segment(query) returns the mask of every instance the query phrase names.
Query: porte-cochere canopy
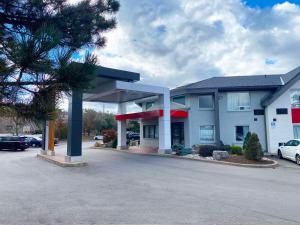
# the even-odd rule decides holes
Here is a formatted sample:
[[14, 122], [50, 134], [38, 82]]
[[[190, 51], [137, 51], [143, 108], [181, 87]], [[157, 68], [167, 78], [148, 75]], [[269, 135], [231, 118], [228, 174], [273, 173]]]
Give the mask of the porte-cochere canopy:
[[[92, 88], [84, 93], [77, 91], [73, 91], [69, 98], [68, 117], [68, 140], [67, 153], [65, 160], [69, 162], [78, 161], [82, 161], [82, 124], [83, 120], [82, 111], [82, 102], [85, 101], [93, 102], [118, 103], [118, 115], [126, 115], [126, 110], [125, 103], [153, 96], [158, 97], [161, 106], [159, 111], [154, 113], [158, 113], [159, 129], [159, 152], [169, 152], [171, 148], [170, 115], [170, 92], [168, 88], [137, 83], [140, 79], [140, 74], [126, 71], [103, 67], [99, 67], [97, 70], [97, 76], [92, 86]], [[118, 148], [121, 149], [126, 148], [126, 120], [118, 120]], [[172, 111], [171, 113], [176, 116], [187, 116], [185, 112], [176, 112]], [[45, 140], [48, 141], [50, 137], [46, 136]], [[49, 128], [46, 128], [46, 135]], [[153, 115], [153, 111], [149, 113]], [[146, 115], [147, 114], [141, 114], [141, 116]], [[48, 150], [46, 145], [45, 150]]]

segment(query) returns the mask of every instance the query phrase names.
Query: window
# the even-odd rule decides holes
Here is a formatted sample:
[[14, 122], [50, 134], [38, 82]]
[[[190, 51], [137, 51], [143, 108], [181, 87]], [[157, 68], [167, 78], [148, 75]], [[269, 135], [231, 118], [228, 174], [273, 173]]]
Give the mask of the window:
[[158, 130], [156, 125], [144, 125], [143, 128], [143, 138], [149, 138], [153, 139], [158, 138]]
[[278, 115], [288, 114], [288, 109], [286, 108], [278, 108], [277, 107], [276, 112]]
[[300, 108], [300, 90], [292, 90], [291, 93], [291, 104], [292, 108]]
[[202, 109], [213, 109], [214, 107], [213, 95], [202, 95], [200, 96], [199, 97], [199, 108]]
[[244, 139], [249, 131], [249, 126], [237, 126], [235, 127], [235, 131], [236, 141], [239, 142], [243, 142], [244, 140]]
[[264, 115], [264, 110], [262, 109], [255, 109], [254, 111], [254, 115]]
[[288, 141], [286, 144], [285, 142], [285, 146], [293, 146], [293, 140]]
[[287, 146], [298, 146], [300, 143], [299, 141], [295, 140], [291, 140], [289, 141], [284, 145]]
[[296, 125], [293, 127], [294, 135], [295, 140], [296, 139], [300, 139], [300, 125]]
[[154, 102], [147, 102], [146, 105], [146, 110], [150, 109], [152, 106], [153, 108]]
[[175, 103], [182, 104], [180, 105], [185, 105], [185, 96], [175, 96], [177, 97], [173, 97], [172, 101]]
[[250, 110], [250, 96], [249, 92], [241, 92], [237, 93], [227, 93], [227, 109], [230, 111], [243, 111]]
[[200, 142], [205, 143], [209, 143], [214, 142], [215, 137], [214, 126], [212, 125], [206, 125], [204, 126], [200, 126]]

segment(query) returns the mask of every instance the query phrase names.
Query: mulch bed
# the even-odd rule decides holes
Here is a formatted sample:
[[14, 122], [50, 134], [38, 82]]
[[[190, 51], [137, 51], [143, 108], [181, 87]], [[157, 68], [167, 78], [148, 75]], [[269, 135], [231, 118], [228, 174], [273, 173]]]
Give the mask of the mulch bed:
[[226, 159], [223, 159], [222, 161], [235, 163], [246, 164], [272, 164], [273, 162], [274, 161], [266, 160], [254, 161], [246, 159], [244, 156], [236, 155], [231, 155], [230, 158]]

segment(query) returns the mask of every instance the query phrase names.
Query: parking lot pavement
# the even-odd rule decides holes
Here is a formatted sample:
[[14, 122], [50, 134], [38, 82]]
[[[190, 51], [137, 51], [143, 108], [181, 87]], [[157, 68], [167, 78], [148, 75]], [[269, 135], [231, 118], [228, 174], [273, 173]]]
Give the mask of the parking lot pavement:
[[[300, 185], [300, 169], [296, 167], [291, 168], [282, 164], [275, 169], [248, 168], [220, 165], [194, 161], [140, 155], [104, 150], [90, 149], [91, 143], [84, 143], [84, 155], [90, 166], [79, 168], [62, 168], [36, 158], [37, 149], [30, 149], [24, 152], [0, 152], [0, 224], [20, 224], [24, 225], [33, 224], [206, 224], [229, 225], [257, 225], [264, 224], [289, 225], [300, 224], [300, 193], [298, 189]], [[57, 148], [57, 152], [65, 153], [66, 145], [62, 142]]]
[[300, 169], [300, 166], [298, 165], [294, 162], [290, 160], [284, 159], [280, 159], [276, 156], [272, 156], [274, 157], [268, 157], [271, 159], [278, 161], [279, 166], [282, 168]]

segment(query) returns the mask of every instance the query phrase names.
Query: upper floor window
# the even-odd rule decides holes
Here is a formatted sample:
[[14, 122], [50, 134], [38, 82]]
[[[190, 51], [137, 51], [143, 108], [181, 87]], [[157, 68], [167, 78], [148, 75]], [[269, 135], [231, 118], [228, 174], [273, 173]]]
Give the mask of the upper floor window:
[[146, 105], [146, 110], [147, 110], [154, 106], [154, 102], [147, 102]]
[[199, 98], [199, 108], [202, 109], [212, 109], [214, 108], [214, 104], [213, 95], [200, 95]]
[[291, 104], [292, 108], [300, 108], [300, 90], [292, 90], [291, 93]]
[[185, 105], [185, 96], [175, 96], [177, 97], [173, 97], [172, 100], [173, 102], [178, 104]]
[[227, 109], [230, 111], [245, 111], [250, 110], [250, 96], [249, 92], [234, 92], [230, 93], [227, 93]]

